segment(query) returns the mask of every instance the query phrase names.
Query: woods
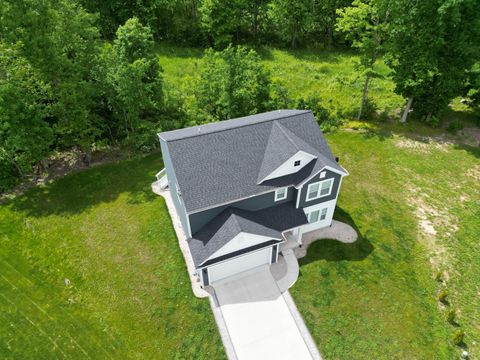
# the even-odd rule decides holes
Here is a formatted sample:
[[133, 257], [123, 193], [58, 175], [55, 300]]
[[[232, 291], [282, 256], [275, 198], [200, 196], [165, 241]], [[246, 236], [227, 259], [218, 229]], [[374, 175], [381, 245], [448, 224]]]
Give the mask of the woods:
[[[418, 119], [434, 126], [438, 123], [439, 115], [455, 97], [462, 96], [472, 109], [478, 109], [480, 88], [478, 62], [480, 51], [480, 0], [395, 1], [383, 0], [302, 0], [295, 2], [280, 0], [177, 0], [167, 1], [145, 0], [134, 2], [77, 0], [0, 0], [0, 191], [5, 191], [31, 172], [33, 166], [46, 167], [41, 162], [53, 152], [76, 148], [84, 152], [87, 164], [93, 150], [104, 145], [126, 146], [136, 151], [147, 151], [156, 145], [155, 132], [204, 122], [251, 114], [271, 109], [292, 107], [312, 109], [327, 130], [350, 118], [370, 119], [368, 90], [380, 75], [375, 69], [379, 61], [385, 61], [391, 70], [390, 76], [395, 86], [395, 92], [404, 98], [406, 106], [399, 120], [406, 121], [410, 112]], [[319, 52], [334, 48], [343, 49], [351, 48], [360, 56], [356, 71], [364, 83], [356, 114], [330, 114], [320, 95], [306, 94], [295, 99], [283, 85], [288, 79], [277, 80], [264, 66], [260, 55], [266, 46], [290, 48], [307, 47]], [[169, 43], [206, 49], [198, 75], [189, 85], [193, 92], [186, 94], [179, 85], [165, 86], [163, 69], [157, 55], [158, 45]]]

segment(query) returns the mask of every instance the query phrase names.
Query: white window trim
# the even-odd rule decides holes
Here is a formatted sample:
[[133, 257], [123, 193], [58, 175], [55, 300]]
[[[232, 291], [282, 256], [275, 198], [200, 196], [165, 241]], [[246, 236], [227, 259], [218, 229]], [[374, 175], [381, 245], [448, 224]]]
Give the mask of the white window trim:
[[[333, 189], [334, 179], [335, 178], [330, 178], [325, 180], [309, 184], [307, 188], [306, 199], [306, 201], [310, 201], [314, 200], [331, 195]], [[322, 186], [322, 182], [323, 183], [329, 181], [331, 182], [328, 193], [323, 195], [320, 195], [321, 190]], [[318, 184], [318, 188], [316, 196], [312, 197], [309, 197], [310, 193], [310, 187]]]
[[[316, 223], [320, 221], [321, 210], [319, 209], [317, 209], [312, 211], [307, 214], [307, 220], [309, 224]], [[318, 212], [318, 216], [317, 220], [313, 222], [311, 219], [313, 214], [315, 213]]]
[[[275, 201], [280, 201], [286, 199], [288, 195], [288, 187], [283, 187], [285, 188], [280, 188], [276, 190], [275, 191]], [[280, 191], [281, 191], [284, 190], [284, 192], [283, 197], [279, 197]]]

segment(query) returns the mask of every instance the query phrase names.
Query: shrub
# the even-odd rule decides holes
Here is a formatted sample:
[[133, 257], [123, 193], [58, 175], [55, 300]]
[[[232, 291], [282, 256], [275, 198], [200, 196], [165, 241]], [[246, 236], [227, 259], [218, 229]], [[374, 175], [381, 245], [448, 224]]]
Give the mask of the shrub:
[[463, 343], [465, 334], [463, 330], [459, 329], [452, 334], [452, 340], [455, 345], [460, 345]]
[[372, 99], [368, 98], [367, 98], [365, 102], [361, 117], [362, 120], [371, 120], [376, 118], [378, 108], [376, 104]]
[[464, 128], [464, 126], [459, 120], [455, 120], [451, 122], [450, 122], [447, 128], [447, 131], [453, 134], [458, 134], [456, 133]]
[[271, 110], [284, 109], [288, 109], [294, 106], [294, 102], [289, 95], [288, 90], [283, 84], [276, 79], [272, 80], [270, 95], [270, 99], [268, 108]]
[[430, 126], [435, 128], [436, 127], [439, 125], [439, 118], [435, 115], [427, 115], [427, 116], [423, 118], [425, 123]]
[[435, 278], [436, 281], [441, 282], [443, 281], [444, 274], [444, 270], [443, 267], [440, 267], [437, 271], [434, 278]]
[[454, 309], [449, 309], [449, 310], [446, 315], [446, 319], [449, 323], [453, 324], [455, 323], [456, 315], [456, 310]]
[[440, 302], [445, 303], [447, 302], [447, 298], [449, 293], [447, 288], [441, 288], [437, 295], [437, 298]]
[[9, 190], [15, 185], [19, 182], [18, 174], [14, 167], [14, 166], [9, 163], [0, 160], [0, 192], [6, 191]]
[[296, 108], [300, 109], [311, 110], [320, 124], [326, 121], [330, 118], [328, 110], [322, 105], [322, 100], [319, 96], [311, 95], [306, 98], [301, 97], [297, 99], [297, 103]]
[[217, 119], [226, 119], [249, 115], [264, 111], [268, 106], [270, 98], [270, 73], [263, 65], [260, 58], [256, 52], [241, 46], [230, 46], [224, 50], [219, 52], [209, 49], [205, 51], [204, 66], [195, 88], [195, 95], [199, 108]]

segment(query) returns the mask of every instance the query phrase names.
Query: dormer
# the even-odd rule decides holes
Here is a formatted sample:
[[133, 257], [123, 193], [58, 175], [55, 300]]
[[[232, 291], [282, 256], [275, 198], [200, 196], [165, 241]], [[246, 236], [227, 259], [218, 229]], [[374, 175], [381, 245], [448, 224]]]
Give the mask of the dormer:
[[272, 127], [257, 180], [259, 184], [265, 181], [295, 173], [299, 171], [313, 160], [317, 158], [317, 151], [304, 141], [278, 122], [273, 122]]

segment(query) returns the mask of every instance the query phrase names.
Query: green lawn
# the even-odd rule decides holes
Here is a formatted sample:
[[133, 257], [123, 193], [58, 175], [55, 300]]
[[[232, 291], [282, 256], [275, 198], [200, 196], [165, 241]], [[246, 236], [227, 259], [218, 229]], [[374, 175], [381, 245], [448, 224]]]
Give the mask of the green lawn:
[[[328, 239], [314, 243], [300, 264], [301, 275], [291, 292], [313, 335], [326, 359], [445, 359], [458, 358], [460, 350], [454, 347], [450, 338], [455, 329], [460, 328], [466, 331], [465, 346], [473, 359], [480, 357], [480, 287], [480, 182], [480, 148], [419, 142], [409, 138], [394, 136], [386, 132], [355, 132], [344, 130], [328, 136], [329, 142], [351, 175], [344, 180], [335, 217], [356, 226], [361, 236], [356, 244], [343, 244]], [[443, 285], [450, 290], [449, 303], [446, 307], [440, 306], [435, 295]], [[457, 325], [449, 325], [444, 318], [448, 308], [458, 309]], [[444, 271], [440, 281], [433, 279], [439, 268]]]
[[[149, 186], [156, 170], [162, 167], [159, 154], [100, 167], [70, 175], [45, 187], [33, 190], [0, 207], [0, 358], [31, 359], [53, 358], [224, 359], [222, 346], [207, 301], [193, 298], [183, 260], [163, 200], [150, 192]], [[478, 239], [480, 232], [480, 150], [463, 146], [418, 142], [406, 136], [396, 136], [384, 129], [373, 132], [343, 130], [327, 135], [329, 142], [351, 175], [344, 180], [335, 217], [355, 225], [361, 236], [357, 243], [347, 245], [327, 240], [314, 243], [301, 263], [301, 276], [291, 291], [325, 359], [449, 359], [458, 357], [458, 351], [449, 338], [456, 327], [466, 331], [465, 345], [474, 359], [479, 357], [480, 319], [479, 307], [480, 251]], [[458, 309], [457, 326], [448, 324], [444, 319], [446, 311], [436, 300], [436, 293], [443, 285], [450, 290], [448, 308]], [[443, 270], [442, 283], [433, 278], [439, 267]], [[428, 230], [432, 227], [436, 232], [435, 237]]]
[[[354, 52], [348, 51], [283, 50], [266, 48], [257, 49], [265, 65], [270, 70], [273, 81], [278, 82], [287, 87], [292, 98], [318, 96], [322, 99], [323, 105], [331, 111], [356, 114], [360, 101], [364, 80], [355, 69], [355, 64], [359, 61], [358, 57]], [[161, 45], [158, 49], [160, 63], [163, 68], [167, 87], [179, 87], [184, 95], [189, 95], [193, 94], [192, 80], [198, 75], [202, 65], [201, 58], [204, 52], [199, 49], [183, 48]], [[370, 83], [370, 97], [377, 105], [380, 110], [390, 113], [402, 106], [403, 102], [402, 98], [393, 92], [394, 84], [386, 76], [390, 70], [380, 61], [376, 66], [378, 72], [386, 77], [382, 79], [376, 79]]]
[[[341, 130], [327, 136], [336, 154], [351, 174], [343, 183], [336, 216], [358, 227], [361, 238], [351, 246], [327, 240], [314, 243], [301, 263], [301, 275], [292, 293], [322, 353], [328, 359], [457, 359], [459, 350], [451, 344], [450, 335], [457, 327], [466, 331], [465, 344], [473, 359], [480, 358], [480, 181], [480, 150], [461, 145], [445, 145], [414, 140], [410, 134], [412, 130], [424, 136], [442, 136], [442, 129], [433, 130], [413, 124], [368, 126], [374, 131]], [[159, 359], [216, 359], [225, 357], [208, 302], [193, 297], [185, 267], [164, 202], [152, 194], [149, 187], [156, 171], [162, 167], [159, 154], [148, 157], [100, 167], [70, 175], [47, 186], [32, 190], [0, 207], [0, 358], [31, 359], [71, 358]], [[287, 85], [293, 97], [317, 94], [323, 98], [331, 109], [346, 112], [355, 110], [361, 93], [361, 79], [356, 79], [353, 53], [338, 52], [287, 51], [263, 49], [260, 54], [274, 75]], [[166, 84], [179, 83], [186, 95], [191, 94], [190, 81], [198, 72], [202, 51], [159, 47]], [[393, 94], [393, 83], [376, 79], [372, 85], [372, 97], [382, 110], [394, 113], [403, 100]], [[443, 285], [449, 289], [449, 304], [441, 307], [435, 295]], [[472, 118], [459, 103], [454, 102], [449, 116]], [[448, 308], [458, 309], [457, 325], [449, 325], [444, 318]], [[433, 279], [441, 269], [441, 282]], [[382, 64], [378, 64], [381, 72], [389, 72]]]
[[0, 359], [109, 359], [224, 359], [224, 353], [208, 302], [194, 298], [182, 256], [163, 199], [150, 193], [150, 185], [156, 171], [162, 167], [159, 153], [146, 158], [100, 167], [68, 176], [48, 186], [31, 191], [8, 204], [0, 207]]

